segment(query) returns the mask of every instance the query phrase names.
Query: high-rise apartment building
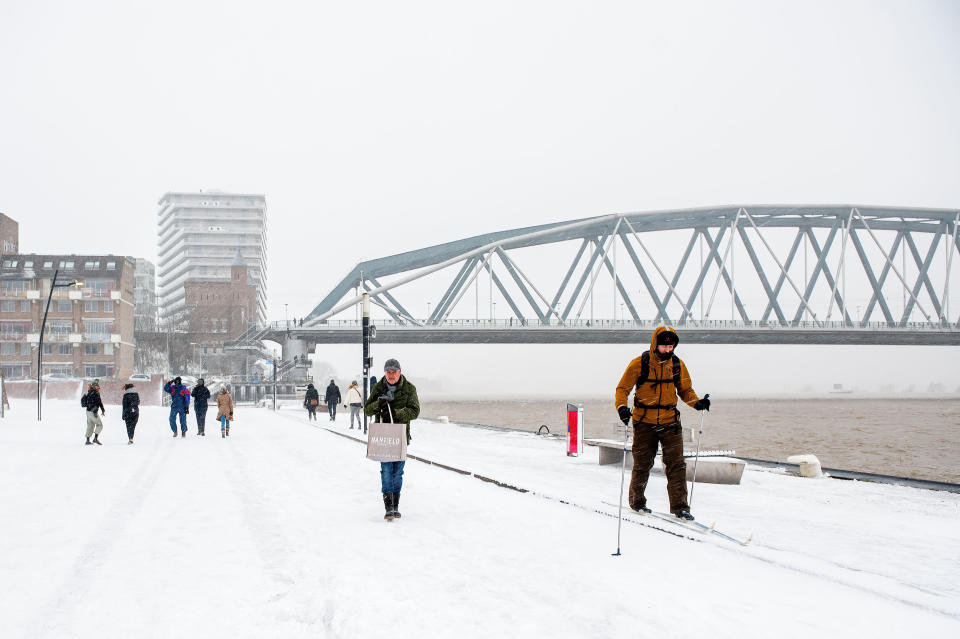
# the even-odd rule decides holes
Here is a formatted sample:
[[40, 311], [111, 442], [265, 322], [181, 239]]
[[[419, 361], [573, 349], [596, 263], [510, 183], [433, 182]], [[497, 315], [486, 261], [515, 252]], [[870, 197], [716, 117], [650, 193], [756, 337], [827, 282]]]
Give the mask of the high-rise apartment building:
[[153, 263], [143, 258], [135, 258], [135, 281], [134, 296], [135, 300], [134, 321], [136, 331], [157, 331], [158, 313], [156, 287], [155, 267]]
[[197, 193], [165, 193], [159, 202], [158, 219], [158, 301], [161, 323], [182, 320], [190, 321], [186, 282], [230, 282], [231, 266], [237, 262], [238, 253], [247, 269], [247, 275], [256, 288], [255, 316], [246, 320], [263, 322], [266, 318], [266, 204], [264, 195], [239, 194], [210, 191]]

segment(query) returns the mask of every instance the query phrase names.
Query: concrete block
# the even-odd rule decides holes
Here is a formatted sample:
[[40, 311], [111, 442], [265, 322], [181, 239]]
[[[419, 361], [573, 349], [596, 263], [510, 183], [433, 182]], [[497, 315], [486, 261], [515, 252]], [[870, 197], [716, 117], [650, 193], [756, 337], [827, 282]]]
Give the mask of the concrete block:
[[740, 484], [745, 467], [745, 460], [730, 457], [700, 457], [698, 462], [693, 458], [686, 458], [686, 481], [693, 481], [694, 466], [696, 462], [696, 482], [701, 483], [726, 484]]

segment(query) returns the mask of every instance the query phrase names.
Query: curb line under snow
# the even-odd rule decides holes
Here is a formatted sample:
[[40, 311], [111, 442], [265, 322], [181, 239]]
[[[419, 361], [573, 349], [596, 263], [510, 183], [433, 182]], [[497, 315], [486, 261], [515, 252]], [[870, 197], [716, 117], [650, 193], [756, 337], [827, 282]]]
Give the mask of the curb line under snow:
[[[408, 453], [407, 458], [415, 460], [466, 476], [471, 476], [485, 482], [518, 492], [537, 496], [548, 500], [575, 507], [590, 512], [613, 518], [619, 518], [619, 516], [597, 508], [586, 506], [567, 500], [540, 493], [470, 471], [458, 468]], [[693, 541], [698, 542], [703, 541], [696, 537], [650, 523], [638, 521], [632, 518], [622, 517], [623, 521], [655, 530]], [[316, 425], [315, 427], [358, 443], [367, 444], [364, 439], [323, 426]]]

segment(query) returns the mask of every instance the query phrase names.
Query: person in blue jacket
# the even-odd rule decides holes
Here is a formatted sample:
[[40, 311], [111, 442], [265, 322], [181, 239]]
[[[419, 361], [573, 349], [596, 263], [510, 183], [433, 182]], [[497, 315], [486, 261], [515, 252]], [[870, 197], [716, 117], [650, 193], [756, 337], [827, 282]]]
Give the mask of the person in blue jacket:
[[186, 416], [189, 412], [190, 398], [190, 392], [188, 388], [183, 385], [180, 377], [176, 377], [171, 381], [165, 383], [163, 389], [165, 393], [170, 393], [171, 399], [169, 421], [171, 429], [173, 433], [173, 438], [177, 436], [176, 421], [178, 414], [181, 428], [181, 437], [185, 437], [187, 430], [187, 425]]

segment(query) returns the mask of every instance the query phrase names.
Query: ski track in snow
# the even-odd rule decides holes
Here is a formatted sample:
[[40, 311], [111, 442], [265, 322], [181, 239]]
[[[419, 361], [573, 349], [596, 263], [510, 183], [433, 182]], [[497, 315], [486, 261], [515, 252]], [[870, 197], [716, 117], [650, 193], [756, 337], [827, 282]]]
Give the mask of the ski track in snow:
[[[162, 410], [144, 410], [135, 446], [115, 443], [122, 426], [105, 423], [104, 447], [78, 446], [76, 411], [51, 401], [51, 427], [23, 421], [0, 453], [0, 500], [26, 516], [0, 533], [18, 551], [0, 558], [1, 581], [23, 585], [0, 598], [5, 637], [367, 637], [497, 636], [608, 637], [628, 635], [742, 637], [774, 633], [786, 637], [844, 632], [845, 636], [960, 635], [960, 604], [945, 577], [957, 562], [956, 545], [917, 554], [923, 543], [909, 536], [904, 551], [928, 559], [904, 580], [902, 565], [873, 566], [872, 556], [899, 548], [873, 548], [870, 527], [848, 530], [806, 510], [793, 518], [773, 501], [764, 504], [783, 520], [745, 549], [718, 538], [692, 533], [698, 543], [627, 521], [622, 528], [622, 556], [615, 558], [616, 512], [602, 506], [602, 497], [619, 488], [619, 475], [588, 460], [555, 457], [555, 442], [418, 422], [413, 428], [416, 455], [531, 490], [526, 494], [414, 460], [407, 463], [400, 521], [384, 522], [377, 465], [363, 458], [363, 445], [339, 435], [354, 433], [341, 423], [310, 423], [294, 414], [245, 408], [226, 440], [211, 426], [207, 437], [172, 438]], [[838, 482], [812, 482], [750, 471], [744, 488], [697, 487], [702, 506], [749, 493], [759, 481], [772, 501], [801, 494], [834, 501], [844, 514], [849, 504], [862, 503], [872, 517], [871, 500], [916, 501], [917, 531], [939, 504], [953, 505], [955, 497]], [[839, 543], [838, 531], [863, 541], [841, 545], [848, 557], [823, 544]], [[745, 512], [723, 531], [740, 534], [751, 521]], [[812, 533], [823, 541], [819, 555], [804, 544]], [[662, 492], [662, 479], [652, 478], [651, 491]]]

